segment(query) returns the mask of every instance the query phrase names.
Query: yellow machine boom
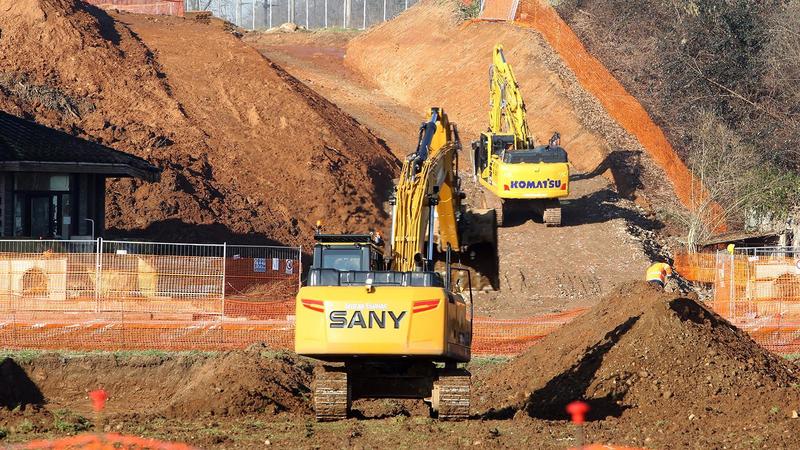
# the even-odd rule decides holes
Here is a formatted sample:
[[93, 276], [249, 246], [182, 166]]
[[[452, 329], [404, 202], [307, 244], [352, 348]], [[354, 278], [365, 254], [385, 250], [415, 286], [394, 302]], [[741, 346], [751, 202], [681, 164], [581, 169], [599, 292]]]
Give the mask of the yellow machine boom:
[[[327, 235], [318, 233], [307, 285], [300, 289], [296, 302], [295, 350], [299, 354], [331, 362], [344, 363], [343, 367], [324, 366], [315, 376], [314, 401], [318, 420], [337, 420], [347, 416], [352, 399], [381, 397], [422, 398], [430, 402], [432, 413], [443, 419], [463, 419], [469, 416], [469, 372], [457, 368], [457, 363], [469, 361], [472, 336], [472, 302], [459, 295], [451, 280], [450, 253], [462, 249], [476, 233], [465, 230], [466, 212], [461, 204], [462, 194], [459, 189], [456, 153], [459, 149], [455, 128], [441, 109], [433, 108], [421, 128], [418, 148], [405, 160], [394, 196], [389, 256], [385, 258], [380, 243], [373, 235]], [[446, 251], [448, 263], [443, 274], [434, 271], [434, 241]], [[433, 362], [445, 363], [444, 368], [437, 368]]]

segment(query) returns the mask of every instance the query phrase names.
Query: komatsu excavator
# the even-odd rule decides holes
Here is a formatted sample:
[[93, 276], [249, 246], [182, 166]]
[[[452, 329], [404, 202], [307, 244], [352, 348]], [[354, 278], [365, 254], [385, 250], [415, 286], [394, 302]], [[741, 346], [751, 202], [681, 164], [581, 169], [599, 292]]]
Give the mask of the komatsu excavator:
[[527, 124], [525, 104], [511, 66], [506, 60], [501, 45], [496, 45], [493, 51], [492, 64], [490, 68], [490, 106], [488, 131], [482, 133], [479, 140], [472, 142], [474, 176], [484, 188], [484, 205], [495, 210], [498, 226], [503, 225], [505, 215], [516, 210], [533, 210], [541, 214], [546, 226], [561, 226], [561, 210], [560, 199], [569, 195], [569, 165], [566, 151], [560, 145], [560, 135], [556, 132], [547, 145], [536, 146]]
[[[374, 235], [336, 235], [317, 233], [307, 285], [301, 288], [296, 299], [295, 351], [299, 354], [328, 362], [315, 372], [313, 399], [317, 419], [321, 421], [344, 419], [348, 416], [352, 400], [360, 398], [421, 398], [429, 402], [432, 415], [445, 420], [467, 419], [470, 412], [470, 373], [456, 365], [470, 361], [472, 336], [472, 303], [470, 286], [459, 286], [451, 275], [456, 268], [451, 266], [451, 254], [467, 248], [472, 242], [492, 240], [495, 234], [493, 214], [474, 215], [464, 207], [457, 172], [458, 133], [441, 109], [432, 108], [427, 122], [422, 124], [417, 149], [404, 162], [393, 200], [390, 246], [385, 259], [380, 239]], [[443, 274], [434, 270], [435, 245], [447, 255]], [[491, 224], [474, 219], [492, 215]], [[470, 292], [466, 299], [459, 291]]]

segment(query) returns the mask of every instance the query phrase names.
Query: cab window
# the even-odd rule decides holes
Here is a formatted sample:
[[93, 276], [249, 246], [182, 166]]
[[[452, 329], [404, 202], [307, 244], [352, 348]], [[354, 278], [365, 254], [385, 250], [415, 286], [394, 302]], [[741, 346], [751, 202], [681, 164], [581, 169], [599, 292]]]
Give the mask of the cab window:
[[322, 260], [322, 268], [329, 269], [335, 269], [341, 271], [358, 271], [362, 270], [361, 263], [362, 254], [360, 249], [349, 249], [347, 250], [323, 251]]

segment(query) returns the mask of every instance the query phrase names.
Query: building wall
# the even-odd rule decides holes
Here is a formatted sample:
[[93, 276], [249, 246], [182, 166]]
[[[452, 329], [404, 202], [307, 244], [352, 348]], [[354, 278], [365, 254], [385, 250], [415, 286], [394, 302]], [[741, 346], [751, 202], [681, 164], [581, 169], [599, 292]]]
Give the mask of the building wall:
[[[61, 189], [52, 192], [40, 187], [32, 190], [15, 185], [15, 178], [32, 176], [30, 172], [9, 172], [0, 174], [0, 237], [26, 237], [39, 238], [27, 232], [27, 228], [34, 228], [31, 224], [26, 226], [31, 220], [31, 196], [39, 198], [51, 195], [59, 197], [59, 209], [49, 209], [58, 211], [59, 222], [56, 228], [57, 238], [68, 239], [75, 236], [91, 237], [92, 233], [92, 225], [87, 219], [93, 219], [95, 237], [102, 237], [105, 218], [105, 176], [100, 174], [39, 174], [43, 175], [67, 175], [70, 181], [68, 191]], [[19, 218], [23, 231], [17, 232], [17, 216], [16, 206], [18, 202], [22, 210]]]

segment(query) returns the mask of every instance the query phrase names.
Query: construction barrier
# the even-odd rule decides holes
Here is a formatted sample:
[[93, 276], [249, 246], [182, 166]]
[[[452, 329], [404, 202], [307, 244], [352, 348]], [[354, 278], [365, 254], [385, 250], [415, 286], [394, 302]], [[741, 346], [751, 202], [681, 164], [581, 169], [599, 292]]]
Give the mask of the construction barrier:
[[[99, 350], [146, 349], [175, 350], [224, 350], [243, 349], [255, 343], [264, 343], [273, 348], [290, 350], [294, 348], [295, 297], [300, 285], [301, 248], [286, 247], [180, 244], [99, 240], [91, 241], [0, 241], [0, 347], [10, 349]], [[574, 310], [563, 313], [506, 320], [474, 317], [474, 353], [484, 355], [515, 355], [584, 311]]]
[[106, 434], [85, 433], [80, 435], [51, 440], [38, 440], [23, 444], [11, 446], [8, 448], [18, 450], [55, 450], [78, 449], [107, 450], [147, 449], [170, 450], [192, 450], [196, 448], [186, 444], [161, 441], [154, 439], [110, 433]]
[[481, 2], [480, 19], [485, 20], [508, 21], [513, 21], [516, 15], [517, 9], [519, 4], [519, 0], [484, 0]]
[[[205, 321], [203, 317], [175, 319], [172, 315], [116, 313], [74, 314], [54, 313], [47, 317], [40, 313], [17, 312], [10, 317], [0, 318], [0, 347], [10, 349], [132, 350], [153, 349], [170, 351], [181, 350], [230, 350], [243, 349], [255, 343], [263, 343], [273, 349], [294, 350], [294, 313], [295, 303], [292, 299], [280, 302], [227, 301], [224, 318]], [[517, 355], [551, 332], [583, 313], [583, 308], [562, 313], [508, 320], [479, 317], [474, 318], [473, 354], [478, 355]], [[122, 307], [126, 302], [120, 301]]]
[[127, 12], [142, 14], [184, 16], [185, 10], [184, 0], [82, 0], [87, 3], [92, 4], [103, 9], [126, 11]]
[[732, 254], [725, 252], [710, 253], [678, 254], [675, 258], [676, 271], [690, 281], [713, 285], [712, 309], [738, 327], [748, 332], [754, 339], [767, 348], [777, 353], [788, 354], [800, 353], [800, 249], [771, 247], [767, 248], [739, 248]]

